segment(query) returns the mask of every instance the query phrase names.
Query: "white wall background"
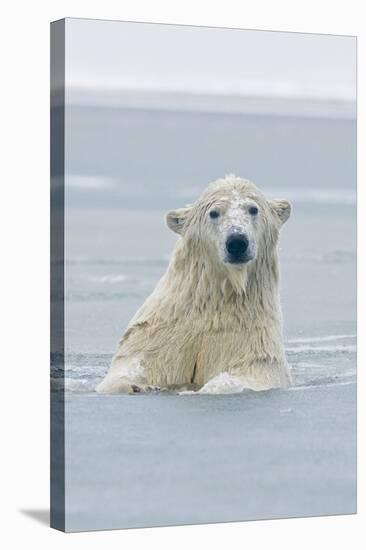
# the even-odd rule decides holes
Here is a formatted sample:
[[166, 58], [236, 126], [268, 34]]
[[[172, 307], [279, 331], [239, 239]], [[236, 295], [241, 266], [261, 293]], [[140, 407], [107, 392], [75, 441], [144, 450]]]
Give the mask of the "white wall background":
[[[165, 22], [293, 31], [350, 34], [359, 35], [359, 206], [359, 235], [365, 235], [365, 161], [361, 154], [366, 148], [365, 136], [366, 106], [366, 34], [361, 1], [351, 0], [340, 4], [329, 0], [308, 0], [300, 3], [287, 0], [249, 2], [188, 0], [184, 2], [156, 0], [97, 1], [65, 0], [22, 2], [15, 0], [3, 7], [1, 30], [2, 79], [1, 124], [2, 131], [1, 242], [1, 311], [2, 323], [1, 356], [2, 377], [1, 408], [2, 431], [1, 446], [1, 540], [4, 548], [134, 548], [276, 548], [296, 550], [315, 548], [363, 549], [362, 539], [365, 535], [365, 476], [361, 465], [359, 475], [359, 516], [287, 520], [237, 524], [75, 534], [66, 535], [53, 531], [24, 514], [21, 510], [44, 510], [48, 507], [49, 481], [49, 433], [48, 362], [49, 308], [48, 304], [49, 202], [49, 21], [66, 16]], [[360, 430], [359, 465], [366, 464], [364, 430], [365, 346], [362, 336], [365, 326], [364, 310], [360, 306], [359, 379], [359, 422]], [[359, 304], [365, 304], [365, 294], [360, 281], [366, 281], [364, 243], [360, 239], [359, 254]]]

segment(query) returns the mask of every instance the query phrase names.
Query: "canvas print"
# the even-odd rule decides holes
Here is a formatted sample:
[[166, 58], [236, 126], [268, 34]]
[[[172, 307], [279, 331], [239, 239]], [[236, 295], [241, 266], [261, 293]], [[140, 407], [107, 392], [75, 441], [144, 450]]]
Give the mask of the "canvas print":
[[356, 513], [356, 37], [65, 18], [51, 24], [51, 526], [66, 532], [329, 515]]

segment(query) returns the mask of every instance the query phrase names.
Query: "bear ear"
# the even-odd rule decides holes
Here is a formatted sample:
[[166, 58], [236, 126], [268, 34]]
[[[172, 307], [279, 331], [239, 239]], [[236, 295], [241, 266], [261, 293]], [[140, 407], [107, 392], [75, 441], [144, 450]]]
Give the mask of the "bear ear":
[[188, 215], [191, 210], [191, 205], [188, 205], [185, 207], [173, 210], [167, 213], [166, 218], [166, 222], [169, 228], [173, 231], [181, 235]]
[[290, 216], [292, 207], [291, 208], [291, 203], [286, 200], [282, 199], [277, 199], [279, 200], [273, 200], [269, 201], [269, 204], [271, 208], [276, 214], [280, 220], [282, 225], [283, 224], [287, 221]]

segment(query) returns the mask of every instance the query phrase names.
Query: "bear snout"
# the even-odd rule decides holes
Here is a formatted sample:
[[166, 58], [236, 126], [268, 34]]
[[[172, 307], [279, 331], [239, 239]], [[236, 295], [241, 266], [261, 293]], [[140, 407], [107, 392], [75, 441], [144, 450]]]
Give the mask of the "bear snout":
[[236, 233], [228, 236], [225, 243], [228, 254], [228, 260], [232, 263], [236, 263], [245, 262], [249, 245], [249, 240], [245, 234], [240, 234]]

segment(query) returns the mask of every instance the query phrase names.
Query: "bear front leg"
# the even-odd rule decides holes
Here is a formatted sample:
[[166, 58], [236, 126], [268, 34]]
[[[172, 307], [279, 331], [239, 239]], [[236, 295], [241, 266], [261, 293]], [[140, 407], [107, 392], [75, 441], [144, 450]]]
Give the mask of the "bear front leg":
[[112, 362], [112, 364], [106, 376], [96, 388], [96, 393], [121, 394], [130, 394], [144, 392], [157, 389], [157, 387], [149, 385], [145, 373], [142, 360], [140, 357], [115, 357]]
[[197, 382], [201, 386], [200, 393], [237, 393], [246, 389], [257, 391], [262, 391], [274, 388], [284, 388], [289, 386], [291, 382], [289, 370], [282, 345], [281, 335], [279, 331], [271, 339], [266, 336], [268, 331], [263, 331], [263, 327], [259, 327], [258, 332], [248, 329], [246, 333], [236, 330], [231, 330], [205, 335], [198, 358], [197, 367]]
[[233, 368], [215, 375], [204, 384], [198, 393], [203, 394], [239, 393], [246, 389], [257, 391], [264, 391], [276, 388], [285, 388], [291, 386], [291, 376], [286, 363], [259, 361], [247, 367]]
[[117, 381], [113, 380], [113, 381], [105, 379], [97, 386], [95, 390], [97, 393], [112, 394], [127, 394], [142, 393], [159, 390], [158, 386], [154, 386], [143, 384], [138, 384], [132, 383], [127, 379], [121, 379]]

